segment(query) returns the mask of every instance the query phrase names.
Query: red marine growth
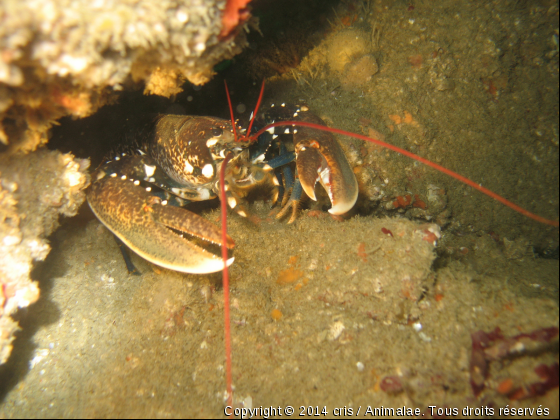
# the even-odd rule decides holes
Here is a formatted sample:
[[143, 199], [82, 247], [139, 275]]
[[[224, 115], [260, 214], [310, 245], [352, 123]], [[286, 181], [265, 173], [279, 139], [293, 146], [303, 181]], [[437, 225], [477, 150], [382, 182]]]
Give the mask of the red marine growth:
[[247, 10], [246, 6], [252, 0], [227, 0], [226, 5], [222, 19], [222, 29], [218, 38], [223, 39], [227, 38], [238, 25], [242, 24], [248, 20], [250, 16], [250, 12]]

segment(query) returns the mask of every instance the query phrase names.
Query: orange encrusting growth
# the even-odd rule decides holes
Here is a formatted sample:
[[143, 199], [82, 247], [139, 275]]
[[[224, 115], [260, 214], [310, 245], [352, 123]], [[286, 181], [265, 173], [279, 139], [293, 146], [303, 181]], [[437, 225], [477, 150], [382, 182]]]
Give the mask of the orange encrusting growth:
[[395, 201], [393, 203], [393, 207], [396, 208], [404, 208], [410, 205], [412, 200], [412, 198], [410, 194], [405, 195], [407, 196], [397, 196]]
[[513, 387], [513, 380], [510, 378], [508, 378], [504, 380], [498, 385], [497, 390], [500, 394], [509, 394]]
[[279, 284], [290, 284], [303, 277], [303, 271], [297, 269], [292, 267], [285, 270], [280, 271], [276, 282]]
[[271, 316], [275, 321], [279, 321], [282, 317], [283, 316], [282, 312], [278, 309], [274, 309], [271, 313]]
[[413, 207], [421, 208], [421, 209], [425, 210], [427, 207], [426, 203], [420, 199], [418, 195], [416, 193], [414, 196], [414, 200]]
[[363, 262], [367, 262], [367, 254], [365, 250], [365, 243], [361, 242], [360, 244], [359, 242], [358, 248], [357, 255], [361, 258]]

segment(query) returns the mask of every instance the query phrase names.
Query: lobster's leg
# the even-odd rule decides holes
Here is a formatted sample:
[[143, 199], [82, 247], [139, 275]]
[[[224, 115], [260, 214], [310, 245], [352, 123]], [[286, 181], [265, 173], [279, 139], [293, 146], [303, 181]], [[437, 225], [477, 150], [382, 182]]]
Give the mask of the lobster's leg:
[[130, 275], [135, 275], [140, 276], [142, 273], [136, 268], [131, 259], [126, 246], [116, 235], [113, 235], [114, 238], [117, 244], [118, 245], [124, 260], [127, 267], [127, 270]]
[[[287, 151], [284, 145], [280, 142], [280, 155], [268, 161], [267, 164], [270, 168], [275, 169], [282, 168], [282, 174], [284, 187], [284, 191], [279, 191], [278, 195], [282, 197], [281, 207], [284, 208], [293, 188], [294, 180], [292, 169], [287, 165], [295, 160], [295, 153]], [[280, 175], [276, 173], [277, 181], [278, 179], [280, 188], [282, 185], [282, 179], [279, 179]], [[273, 206], [277, 201], [273, 200]]]
[[[272, 206], [273, 208], [277, 203], [278, 197], [282, 197], [283, 201], [286, 194], [287, 196], [287, 190], [284, 186], [282, 182], [283, 178], [283, 174], [275, 173], [276, 179], [277, 180], [279, 185], [278, 188], [278, 194], [276, 198], [277, 199], [273, 201]], [[285, 173], [284, 175], [284, 180], [285, 178]]]
[[282, 208], [280, 212], [276, 216], [277, 219], [283, 218], [288, 212], [292, 208], [292, 214], [288, 222], [290, 224], [296, 220], [300, 202], [301, 200], [303, 189], [300, 181], [297, 178], [294, 183], [291, 195], [286, 204]]

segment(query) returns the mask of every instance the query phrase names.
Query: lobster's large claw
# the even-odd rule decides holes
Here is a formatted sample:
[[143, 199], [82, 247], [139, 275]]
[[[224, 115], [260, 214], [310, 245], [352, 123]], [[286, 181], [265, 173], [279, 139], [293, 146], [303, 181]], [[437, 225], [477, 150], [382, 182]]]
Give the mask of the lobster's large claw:
[[[219, 229], [202, 217], [181, 208], [162, 205], [159, 198], [149, 193], [143, 188], [135, 185], [127, 179], [116, 177], [105, 177], [93, 183], [87, 195], [88, 203], [99, 220], [131, 249], [145, 259], [157, 265], [177, 271], [196, 274], [212, 273], [222, 270], [224, 266], [221, 258], [182, 237], [179, 233], [185, 233], [216, 244], [221, 243], [221, 234]], [[228, 237], [228, 248], [234, 248], [234, 241]], [[231, 257], [227, 262], [228, 267], [233, 261]]]
[[[304, 190], [311, 199], [316, 200], [314, 188], [318, 180], [328, 193], [332, 206], [329, 212], [336, 215], [345, 213], [353, 207], [357, 199], [358, 193], [358, 185], [354, 174], [340, 146], [332, 134], [303, 126], [294, 133], [294, 138], [298, 176]], [[323, 124], [321, 119], [310, 113], [301, 113], [307, 116], [301, 120]]]

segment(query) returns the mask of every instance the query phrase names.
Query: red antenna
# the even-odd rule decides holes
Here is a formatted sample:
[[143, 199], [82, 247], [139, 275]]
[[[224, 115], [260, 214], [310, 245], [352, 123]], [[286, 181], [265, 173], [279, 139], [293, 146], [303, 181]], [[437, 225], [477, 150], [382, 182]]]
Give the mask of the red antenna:
[[496, 200], [525, 216], [542, 223], [558, 227], [560, 222], [547, 219], [528, 211], [497, 194], [461, 175], [431, 161], [403, 149], [380, 140], [334, 128], [324, 126], [308, 122], [283, 121], [273, 123], [268, 125], [256, 133], [253, 137], [257, 138], [267, 130], [273, 127], [282, 126], [302, 126], [352, 137], [373, 143], [387, 149], [389, 149], [429, 166], [458, 180], [474, 188]]
[[[250, 136], [251, 129], [254, 121], [257, 115], [258, 110], [260, 106], [264, 92], [265, 84], [265, 80], [263, 79], [259, 96], [254, 112], [253, 112], [251, 120], [249, 126], [247, 130], [247, 136]], [[256, 139], [258, 136], [253, 137]]]
[[236, 131], [234, 115], [229, 92], [226, 80], [224, 79], [225, 88], [229, 107], [234, 137], [234, 141], [237, 142], [238, 140]]
[[231, 345], [230, 310], [229, 301], [229, 275], [227, 263], [228, 259], [227, 248], [227, 203], [225, 191], [225, 169], [233, 154], [228, 153], [222, 163], [220, 171], [220, 189], [222, 233], [222, 258], [224, 263], [224, 267], [222, 272], [224, 296], [224, 325], [226, 364], [226, 384], [228, 403], [229, 406], [233, 406], [232, 368]]

